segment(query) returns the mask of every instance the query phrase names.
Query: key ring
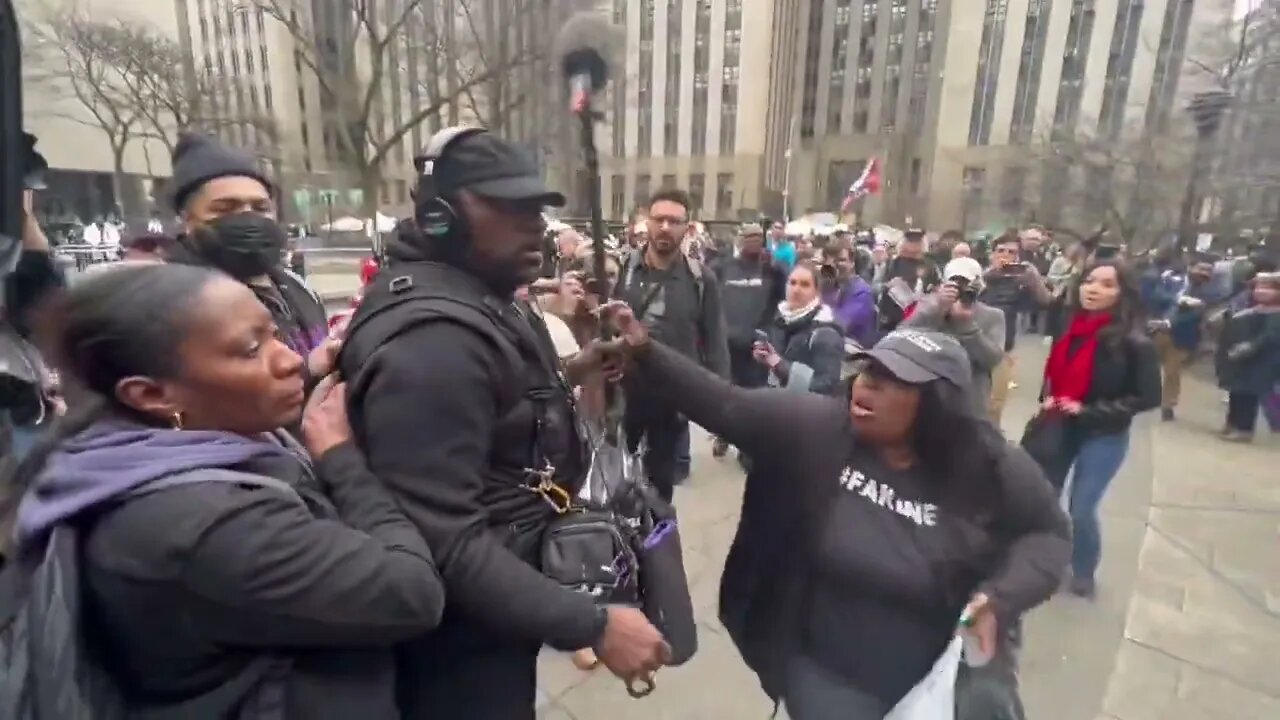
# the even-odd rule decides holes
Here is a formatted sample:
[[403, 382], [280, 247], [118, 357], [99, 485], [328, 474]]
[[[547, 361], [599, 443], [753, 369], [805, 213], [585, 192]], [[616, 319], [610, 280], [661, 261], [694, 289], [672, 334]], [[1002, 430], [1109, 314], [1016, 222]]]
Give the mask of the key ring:
[[[626, 688], [629, 695], [633, 698], [638, 699], [646, 697], [654, 691], [656, 684], [652, 673], [641, 677], [628, 679], [626, 683]], [[637, 688], [632, 684], [638, 681], [645, 683], [643, 687]]]

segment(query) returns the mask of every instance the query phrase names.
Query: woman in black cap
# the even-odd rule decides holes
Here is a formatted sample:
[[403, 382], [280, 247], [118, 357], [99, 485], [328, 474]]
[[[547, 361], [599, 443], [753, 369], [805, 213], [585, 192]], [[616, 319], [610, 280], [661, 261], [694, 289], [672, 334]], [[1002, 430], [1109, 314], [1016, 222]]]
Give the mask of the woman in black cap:
[[757, 673], [766, 693], [798, 720], [883, 718], [928, 672], [956, 633], [962, 612], [984, 659], [997, 658], [1008, 669], [1008, 652], [997, 640], [1019, 616], [1048, 598], [1059, 586], [1070, 551], [1068, 523], [1041, 471], [1025, 452], [1008, 444], [994, 427], [974, 413], [966, 395], [971, 375], [966, 354], [956, 341], [938, 333], [894, 331], [862, 356], [850, 391], [838, 398], [770, 389], [746, 390], [734, 387], [650, 338], [627, 307], [614, 305], [615, 321], [636, 362], [640, 383], [669, 407], [744, 450], [756, 462], [747, 480], [741, 519], [722, 577], [719, 616], [749, 666]]

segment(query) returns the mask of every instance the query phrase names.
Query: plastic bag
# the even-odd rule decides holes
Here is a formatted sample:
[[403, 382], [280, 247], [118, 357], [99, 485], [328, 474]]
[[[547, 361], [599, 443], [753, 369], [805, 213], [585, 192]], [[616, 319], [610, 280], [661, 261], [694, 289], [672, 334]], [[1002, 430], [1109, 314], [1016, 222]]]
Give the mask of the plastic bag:
[[610, 504], [615, 494], [637, 482], [647, 482], [643, 460], [643, 444], [634, 452], [628, 451], [625, 437], [620, 431], [616, 443], [610, 441], [600, 427], [588, 424], [582, 429], [590, 444], [590, 459], [586, 477], [578, 494], [578, 500], [605, 507]]
[[963, 640], [958, 633], [939, 657], [930, 671], [886, 716], [884, 720], [955, 720], [955, 692], [957, 676], [962, 654]]

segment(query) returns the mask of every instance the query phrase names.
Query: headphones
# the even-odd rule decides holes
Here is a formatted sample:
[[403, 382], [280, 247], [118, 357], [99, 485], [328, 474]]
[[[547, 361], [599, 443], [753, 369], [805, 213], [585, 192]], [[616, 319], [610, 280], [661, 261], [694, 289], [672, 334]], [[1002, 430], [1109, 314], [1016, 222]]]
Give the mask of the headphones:
[[415, 197], [415, 220], [420, 231], [430, 238], [442, 238], [449, 235], [461, 218], [453, 206], [441, 196], [435, 175], [436, 166], [444, 157], [449, 148], [455, 143], [466, 138], [487, 132], [485, 128], [473, 126], [453, 126], [439, 131], [432, 136], [422, 154], [413, 159], [418, 173], [418, 179]]

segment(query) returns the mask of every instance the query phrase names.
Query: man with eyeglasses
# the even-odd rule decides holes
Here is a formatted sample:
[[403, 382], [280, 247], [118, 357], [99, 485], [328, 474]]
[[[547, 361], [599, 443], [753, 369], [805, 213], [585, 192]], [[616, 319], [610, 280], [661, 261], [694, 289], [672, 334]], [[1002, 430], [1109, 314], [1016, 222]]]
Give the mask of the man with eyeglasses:
[[1053, 295], [1039, 271], [1031, 264], [1022, 261], [1022, 242], [1016, 230], [1009, 230], [992, 242], [990, 267], [984, 275], [984, 289], [979, 297], [980, 302], [1003, 311], [1005, 323], [1005, 357], [993, 372], [991, 396], [988, 411], [993, 422], [999, 424], [1012, 381], [1014, 361], [1012, 351], [1016, 343], [1019, 313], [1037, 307], [1045, 307], [1053, 303]]
[[[710, 269], [682, 252], [682, 243], [689, 223], [690, 199], [682, 190], [663, 190], [653, 196], [646, 215], [647, 240], [625, 257], [616, 295], [630, 305], [635, 315], [646, 325], [652, 337], [694, 359], [723, 378], [729, 378], [729, 356], [718, 284]], [[686, 420], [646, 400], [645, 388], [628, 385], [625, 430], [629, 441], [634, 446], [643, 438], [647, 439], [646, 467], [653, 485], [667, 501], [672, 498], [676, 481], [676, 461], [682, 434], [688, 429]]]

